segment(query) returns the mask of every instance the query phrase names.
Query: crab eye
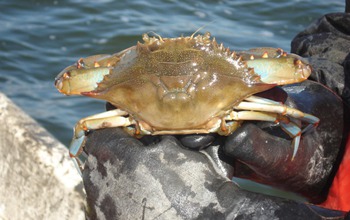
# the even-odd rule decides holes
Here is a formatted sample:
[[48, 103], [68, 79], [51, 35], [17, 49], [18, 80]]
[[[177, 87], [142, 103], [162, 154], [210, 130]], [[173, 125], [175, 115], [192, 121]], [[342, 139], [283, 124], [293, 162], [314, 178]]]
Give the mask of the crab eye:
[[277, 53], [276, 57], [278, 58], [282, 56], [283, 56], [284, 53], [283, 49], [279, 48], [278, 48], [276, 52]]
[[83, 58], [80, 58], [77, 62], [76, 66], [77, 66], [78, 69], [83, 68], [84, 68], [85, 64], [83, 60]]

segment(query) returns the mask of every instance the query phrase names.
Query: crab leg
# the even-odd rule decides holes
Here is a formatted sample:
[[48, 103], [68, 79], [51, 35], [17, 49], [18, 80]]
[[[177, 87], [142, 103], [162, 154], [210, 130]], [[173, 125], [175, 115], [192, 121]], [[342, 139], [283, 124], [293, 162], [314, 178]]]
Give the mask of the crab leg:
[[252, 95], [252, 96], [245, 98], [246, 101], [258, 103], [265, 104], [274, 104], [279, 105], [282, 103], [269, 99], [260, 97]]
[[[319, 120], [318, 118], [312, 115], [305, 113], [301, 112], [301, 111], [294, 108], [291, 108], [285, 105], [281, 104], [267, 104], [255, 102], [246, 102], [244, 101], [234, 108], [238, 110], [243, 110], [260, 111], [267, 112], [276, 113], [289, 116], [290, 117], [296, 118], [309, 123], [315, 126], [318, 124]], [[308, 127], [307, 130], [309, 129]]]
[[[304, 133], [308, 131], [314, 127], [316, 127], [319, 122], [319, 119], [316, 117], [312, 115], [305, 113], [302, 112], [302, 113], [304, 116], [306, 122], [310, 123], [309, 125], [305, 127], [302, 131], [302, 133]], [[246, 100], [252, 102], [260, 103], [265, 104], [272, 104], [281, 105], [281, 103], [268, 99], [259, 97], [257, 96], [251, 96], [245, 99]]]
[[283, 122], [280, 123], [280, 124], [282, 128], [289, 136], [293, 138], [292, 144], [293, 148], [293, 152], [292, 159], [290, 160], [294, 160], [296, 154], [299, 147], [301, 136], [302, 131], [301, 130], [300, 126], [299, 126], [294, 122], [287, 123]]
[[69, 150], [70, 156], [73, 160], [73, 161], [79, 172], [82, 176], [82, 171], [81, 162], [78, 157], [82, 153], [85, 137], [85, 132], [91, 130], [112, 127], [125, 127], [135, 123], [132, 119], [128, 117], [123, 117], [129, 114], [128, 113], [119, 109], [115, 109], [109, 111], [87, 117], [80, 120], [75, 126], [74, 130], [74, 134]]
[[276, 113], [262, 112], [247, 111], [243, 111], [235, 112], [237, 111], [232, 111], [229, 116], [224, 119], [227, 120], [251, 120], [264, 121], [277, 122], [281, 121], [280, 124], [283, 130], [292, 138], [293, 138], [292, 145], [294, 150], [293, 151], [292, 160], [293, 160], [297, 152], [299, 146], [301, 133], [302, 133], [300, 127], [295, 124], [292, 122], [290, 122], [288, 118], [284, 116], [280, 116], [280, 115]]
[[[312, 115], [305, 113], [293, 108], [288, 107], [282, 104], [278, 104], [277, 102], [255, 96], [253, 96], [246, 99], [246, 100], [251, 102], [242, 102], [234, 108], [238, 110], [244, 110], [242, 111], [232, 111], [229, 116], [224, 119], [229, 120], [257, 120], [264, 121], [279, 122], [282, 128], [293, 140], [292, 144], [294, 148], [292, 159], [293, 160], [297, 152], [299, 146], [301, 133], [305, 132], [314, 127], [318, 125], [319, 119]], [[298, 124], [302, 123], [299, 121], [304, 121], [310, 124], [302, 131]]]

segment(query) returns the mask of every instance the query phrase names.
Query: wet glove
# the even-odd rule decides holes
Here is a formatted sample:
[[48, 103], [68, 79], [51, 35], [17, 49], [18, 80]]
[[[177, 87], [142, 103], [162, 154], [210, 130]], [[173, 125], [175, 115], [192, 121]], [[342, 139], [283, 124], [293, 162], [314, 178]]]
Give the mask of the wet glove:
[[161, 136], [155, 139], [147, 140], [147, 145], [129, 135], [119, 128], [112, 128], [93, 131], [88, 135], [85, 150], [89, 155], [87, 159], [83, 173], [84, 184], [87, 196], [87, 219], [220, 219], [318, 219], [322, 216], [337, 216], [343, 218], [345, 213], [321, 209], [321, 208], [283, 199], [250, 192], [241, 189], [233, 182], [226, 175], [210, 155], [208, 148], [218, 149], [218, 146], [212, 145], [205, 150], [191, 150], [183, 147], [180, 141], [173, 136]]
[[343, 105], [340, 98], [322, 85], [311, 81], [306, 81], [302, 83], [283, 87], [288, 94], [287, 103], [302, 111], [310, 113], [320, 118], [320, 123], [318, 127], [302, 135], [298, 151], [294, 159], [291, 158], [293, 150], [291, 142], [276, 135], [283, 136], [284, 132], [279, 132], [280, 128], [274, 124], [260, 123], [255, 124], [247, 123], [240, 128], [227, 139], [223, 148], [223, 152], [234, 160], [235, 176], [245, 178], [301, 194], [314, 203], [318, 203], [324, 200], [334, 171], [334, 165], [337, 159], [339, 150], [342, 145], [344, 140], [343, 109]]

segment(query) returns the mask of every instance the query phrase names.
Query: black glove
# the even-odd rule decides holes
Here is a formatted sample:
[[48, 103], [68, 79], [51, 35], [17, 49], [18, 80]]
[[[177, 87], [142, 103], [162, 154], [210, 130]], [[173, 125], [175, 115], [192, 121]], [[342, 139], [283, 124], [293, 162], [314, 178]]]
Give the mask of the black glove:
[[[172, 136], [160, 136], [158, 144], [148, 140], [148, 146], [127, 134], [120, 128], [112, 128], [94, 131], [90, 133], [84, 150], [89, 154], [83, 174], [84, 184], [87, 196], [87, 219], [254, 219], [318, 219], [322, 216], [338, 216], [342, 218], [346, 213], [325, 210], [320, 208], [283, 199], [250, 192], [242, 190], [234, 183], [226, 175], [205, 150], [197, 151], [183, 148], [179, 140]], [[217, 149], [215, 145], [211, 147]]]
[[[299, 33], [293, 40], [291, 44], [291, 52], [307, 58], [314, 70], [309, 79], [315, 80], [325, 85], [341, 96], [349, 108], [350, 104], [350, 35], [350, 13], [331, 13], [323, 16], [312, 24], [305, 30]], [[350, 2], [346, 5], [350, 8]]]
[[[320, 123], [318, 127], [309, 132], [302, 134], [300, 145], [297, 154], [292, 162], [291, 157], [293, 150], [291, 142], [276, 136], [280, 129], [273, 124], [266, 127], [266, 123], [259, 123], [257, 124], [247, 123], [230, 136], [224, 145], [223, 152], [236, 160], [235, 165], [235, 176], [251, 179], [266, 184], [281, 188], [301, 194], [308, 198], [314, 203], [322, 202], [325, 198], [334, 171], [333, 167], [337, 158], [339, 150], [343, 143], [343, 107], [341, 99], [328, 89], [317, 83], [311, 81], [307, 81], [299, 84], [289, 85], [284, 87], [288, 94], [288, 100], [289, 104], [304, 112], [308, 112], [320, 118]], [[290, 103], [293, 99], [294, 103]]]

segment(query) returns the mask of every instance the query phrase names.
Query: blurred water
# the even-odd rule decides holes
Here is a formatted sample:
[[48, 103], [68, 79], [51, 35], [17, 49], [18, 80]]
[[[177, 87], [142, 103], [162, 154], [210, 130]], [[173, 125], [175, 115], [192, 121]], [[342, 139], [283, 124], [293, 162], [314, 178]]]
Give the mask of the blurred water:
[[64, 144], [68, 144], [72, 134], [72, 128], [76, 121], [83, 117], [103, 111], [104, 103], [84, 97], [66, 97], [58, 93], [53, 85], [56, 74], [79, 58], [100, 53], [113, 53], [135, 44], [144, 32], [153, 31], [165, 37], [172, 37], [191, 34], [200, 27], [207, 25], [202, 32], [210, 31], [221, 42], [230, 47], [238, 50], [261, 46], [281, 47], [286, 50], [290, 50], [290, 42], [292, 38], [312, 21], [326, 13], [344, 11], [344, 0], [330, 1], [309, 1], [303, 0], [278, 1], [274, 0], [234, 1], [215, 0], [195, 1], [160, 0], [152, 1], [118, 1], [108, 0], [92, 1], [72, 0], [60, 1], [32, 0], [26, 1], [12, 0], [10, 1], [0, 1], [0, 90], [6, 94], [28, 113], [37, 120]]
[[102, 53], [114, 53], [135, 44], [141, 37], [142, 33], [153, 31], [164, 37], [175, 37], [183, 34], [188, 36], [202, 26], [207, 25], [200, 33], [209, 31], [216, 37], [219, 42], [224, 42], [225, 46], [239, 50], [262, 46], [280, 47], [289, 52], [291, 39], [314, 20], [327, 13], [344, 11], [345, 0], [321, 0], [317, 1], [305, 0], [296, 0], [282, 1], [272, 0], [234, 1], [224, 0], [180, 1], [176, 0], [132, 1], [103, 0], [95, 1], [71, 0], [61, 1], [31, 0], [25, 1], [15, 0], [7, 1], [1, 0], [0, 8], [0, 91], [8, 95], [11, 99], [51, 132], [58, 139], [67, 146], [72, 136], [72, 127], [80, 118], [104, 111], [104, 102], [94, 100], [84, 97], [66, 97], [56, 91], [53, 85], [55, 76], [65, 67], [71, 64], [81, 57]]

